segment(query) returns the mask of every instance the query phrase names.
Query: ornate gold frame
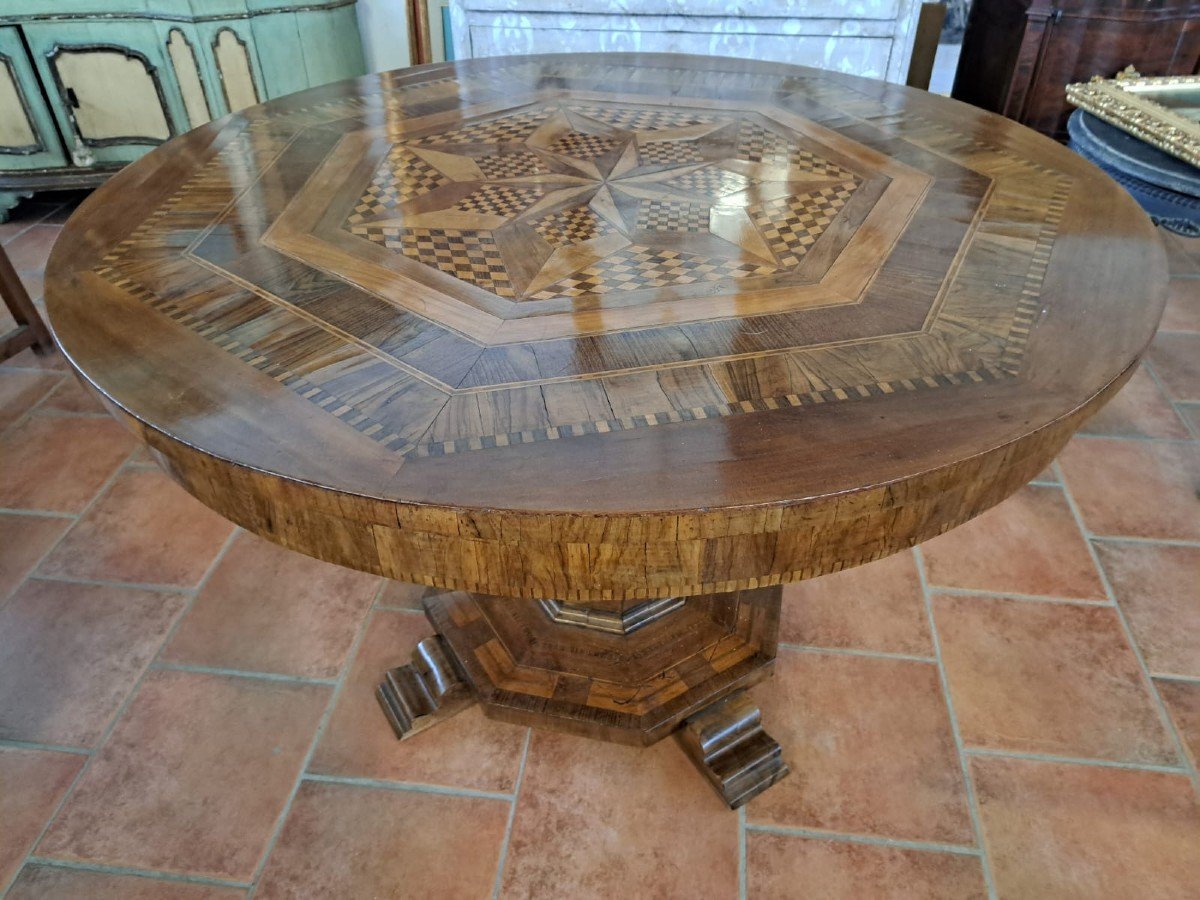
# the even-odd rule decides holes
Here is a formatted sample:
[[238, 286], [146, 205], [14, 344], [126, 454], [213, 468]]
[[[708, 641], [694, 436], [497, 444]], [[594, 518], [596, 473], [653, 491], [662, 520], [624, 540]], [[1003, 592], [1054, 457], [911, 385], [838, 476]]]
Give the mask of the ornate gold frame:
[[1112, 79], [1093, 78], [1088, 82], [1071, 84], [1066, 87], [1067, 100], [1071, 103], [1170, 154], [1200, 167], [1200, 122], [1193, 121], [1154, 100], [1156, 94], [1177, 87], [1200, 89], [1200, 76], [1143, 77], [1131, 66]]

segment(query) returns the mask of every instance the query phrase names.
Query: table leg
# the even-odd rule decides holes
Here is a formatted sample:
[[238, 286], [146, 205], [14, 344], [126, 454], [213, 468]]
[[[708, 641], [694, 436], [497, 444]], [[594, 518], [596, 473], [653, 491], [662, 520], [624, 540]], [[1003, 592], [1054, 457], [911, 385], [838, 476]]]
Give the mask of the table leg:
[[410, 663], [389, 670], [375, 693], [398, 739], [410, 737], [472, 705], [476, 700], [473, 688], [466, 679], [439, 635], [419, 641]]
[[47, 326], [24, 287], [4, 249], [0, 246], [0, 300], [7, 308], [16, 324], [15, 328], [0, 334], [0, 360], [13, 355], [31, 345], [37, 354], [44, 355], [53, 350], [53, 340]]
[[736, 809], [788, 775], [791, 771], [782, 757], [782, 748], [762, 727], [761, 712], [745, 691], [740, 691], [713, 704], [686, 720], [678, 735], [683, 747], [731, 809]]
[[408, 737], [478, 700], [488, 717], [628, 744], [647, 746], [682, 728], [681, 742], [729, 806], [736, 808], [789, 773], [778, 744], [762, 729], [760, 714], [743, 690], [770, 674], [777, 646], [781, 588], [773, 587], [677, 599], [660, 599], [596, 608], [553, 601], [512, 599], [451, 591], [427, 591], [422, 604], [438, 635], [420, 643], [411, 663], [389, 671], [377, 694], [398, 737]]

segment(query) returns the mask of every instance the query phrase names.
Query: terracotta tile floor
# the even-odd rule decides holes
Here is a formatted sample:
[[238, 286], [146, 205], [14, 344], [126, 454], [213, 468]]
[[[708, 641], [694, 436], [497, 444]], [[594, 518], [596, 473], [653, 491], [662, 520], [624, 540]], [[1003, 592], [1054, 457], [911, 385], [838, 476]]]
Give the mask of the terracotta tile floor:
[[[1148, 361], [1124, 391], [1033, 484], [991, 512], [911, 553], [788, 589], [777, 676], [754, 691], [795, 773], [739, 813], [727, 813], [671, 740], [642, 751], [492, 722], [473, 709], [402, 745], [392, 739], [370, 689], [428, 630], [412, 588], [300, 558], [230, 526], [170, 483], [65, 372], [59, 359], [24, 354], [0, 366], [0, 894], [14, 898], [443, 897], [585, 898], [1196, 897], [1200, 884], [1200, 346], [1200, 242], [1165, 236], [1175, 275], [1168, 314]], [[41, 293], [41, 269], [69, 205], [26, 204], [0, 234], [33, 294]]]

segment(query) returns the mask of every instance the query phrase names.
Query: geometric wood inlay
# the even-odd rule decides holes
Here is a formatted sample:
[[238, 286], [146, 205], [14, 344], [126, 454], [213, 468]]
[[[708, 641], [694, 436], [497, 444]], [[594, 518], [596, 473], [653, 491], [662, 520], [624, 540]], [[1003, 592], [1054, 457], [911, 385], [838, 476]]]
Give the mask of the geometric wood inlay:
[[826, 72], [741, 60], [610, 54], [475, 60], [370, 78], [269, 102], [203, 126], [120, 173], [67, 227], [47, 269], [49, 313], [70, 359], [148, 437], [191, 491], [241, 524], [316, 555], [431, 586], [579, 603], [612, 613], [649, 600], [778, 584], [876, 558], [951, 527], [996, 502], [1043, 467], [1082, 419], [1118, 388], [1144, 349], [1163, 290], [1161, 246], [1131, 201], [1085, 161], [1007, 121], [919, 92]]
[[[802, 136], [769, 131], [734, 114], [722, 116], [561, 104], [499, 116], [401, 141], [390, 150], [345, 224], [352, 233], [397, 250], [430, 266], [506, 298], [549, 300], [767, 276], [793, 265], [834, 221], [860, 184], [860, 179], [801, 144]], [[440, 216], [453, 218], [461, 243], [486, 243], [496, 250], [484, 279], [465, 249], [441, 248], [452, 256], [410, 253], [407, 235], [429, 233], [420, 225]], [[546, 222], [595, 222], [588, 236], [566, 240], [548, 233]], [[682, 232], [706, 234], [703, 253], [676, 245], [669, 235]], [[570, 255], [552, 252], [564, 243], [582, 245]], [[496, 259], [504, 269], [522, 269], [508, 277], [497, 277]], [[408, 188], [402, 195], [393, 186], [399, 181]], [[742, 133], [752, 135], [743, 145], [736, 143]], [[742, 210], [753, 209], [749, 224]]]
[[468, 677], [488, 716], [524, 724], [532, 722], [580, 734], [644, 746], [667, 736], [687, 717], [723, 697], [757, 682], [769, 675], [776, 651], [782, 589], [775, 587], [690, 598], [686, 604], [626, 634], [591, 631], [582, 639], [579, 630], [554, 622], [540, 605], [460, 592], [427, 592], [422, 601], [428, 617]]
[[[160, 308], [179, 303], [176, 297], [162, 301], [136, 276], [139, 248], [184, 206], [209, 225], [191, 240], [190, 257], [245, 280], [258, 296], [303, 311], [310, 323], [337, 328], [332, 360], [355, 344], [365, 356], [352, 370], [339, 362], [334, 380], [290, 368], [291, 344], [257, 340], [252, 348], [199, 311], [175, 314], [184, 323], [405, 458], [429, 457], [992, 381], [1017, 374], [1069, 184], [1055, 172], [996, 151], [1004, 170], [962, 171], [963, 190], [977, 205], [973, 222], [950, 230], [960, 280], [994, 252], [986, 234], [989, 214], [1028, 219], [1032, 241], [1006, 241], [1004, 251], [1023, 271], [1012, 289], [965, 308], [952, 289], [952, 258], [926, 278], [927, 288], [906, 327], [870, 330], [870, 317], [846, 335], [861, 340], [851, 366], [841, 361], [853, 343], [840, 350], [808, 348], [777, 325], [742, 339], [771, 377], [743, 377], [750, 360], [705, 352], [704, 320], [759, 292], [767, 303], [781, 303], [802, 332], [806, 297], [825, 308], [851, 302], [870, 312], [892, 295], [886, 270], [867, 280], [837, 251], [855, 240], [854, 222], [894, 228], [908, 196], [918, 201], [930, 182], [917, 171], [873, 153], [865, 131], [848, 143], [792, 116], [790, 129], [765, 110], [737, 112], [562, 100], [455, 120], [451, 127], [412, 127], [379, 149], [376, 128], [354, 124], [346, 138], [328, 132], [308, 165], [316, 174], [284, 200], [264, 242], [292, 253], [308, 253], [324, 241], [335, 252], [325, 265], [333, 275], [358, 280], [357, 264], [376, 265], [382, 278], [362, 285], [401, 305], [415, 303], [410, 290], [394, 293], [398, 273], [442, 292], [415, 302], [427, 325], [471, 342], [462, 368], [447, 369], [446, 358], [379, 340], [376, 320], [361, 313], [344, 322], [324, 318], [321, 302], [290, 303], [284, 293], [230, 266], [214, 237], [239, 190], [229, 159], [246, 151], [233, 143], [105, 260], [98, 272]], [[625, 342], [611, 329], [583, 355], [569, 348], [586, 339], [589, 310], [606, 310], [603, 321], [636, 325]], [[674, 367], [652, 397], [623, 390], [625, 374], [664, 363]], [[943, 127], [918, 120], [909, 140], [925, 154], [948, 139]], [[277, 157], [287, 146], [286, 131], [254, 138]], [[554, 343], [535, 338], [564, 321], [563, 368]], [[343, 281], [306, 277], [315, 293], [344, 291]], [[329, 179], [336, 179], [344, 213], [330, 220]], [[485, 395], [506, 413], [479, 415]], [[917, 274], [905, 271], [895, 283], [912, 290]], [[211, 201], [217, 229], [200, 204]], [[936, 216], [936, 193], [922, 201]], [[896, 209], [879, 207], [893, 192]]]

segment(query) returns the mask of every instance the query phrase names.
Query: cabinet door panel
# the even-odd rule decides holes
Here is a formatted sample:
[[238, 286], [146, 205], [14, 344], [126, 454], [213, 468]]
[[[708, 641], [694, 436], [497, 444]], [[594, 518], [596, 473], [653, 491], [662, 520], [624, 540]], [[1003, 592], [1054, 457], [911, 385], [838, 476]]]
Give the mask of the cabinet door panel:
[[70, 151], [76, 165], [131, 161], [181, 130], [175, 124], [187, 121], [172, 85], [171, 100], [164, 91], [163, 73], [168, 64], [155, 28], [150, 24], [140, 25], [126, 22], [56, 23], [32, 23], [23, 29], [47, 90], [55, 90], [61, 98], [55, 110], [61, 130], [73, 144]]
[[226, 112], [233, 112], [258, 103], [267, 98], [261, 87], [262, 78], [253, 41], [230, 25], [224, 24], [211, 30], [211, 54], [221, 87]]
[[159, 143], [171, 136], [170, 127], [154, 74], [145, 59], [123, 48], [102, 49], [98, 47], [74, 49], [68, 47], [59, 50], [51, 59], [57, 82], [70, 99], [78, 132], [88, 145], [101, 146], [115, 142]]
[[178, 86], [186, 113], [188, 127], [195, 128], [212, 120], [211, 106], [205, 91], [199, 58], [193, 45], [186, 34], [179, 28], [170, 28], [165, 42], [175, 82]]
[[16, 27], [0, 27], [0, 159], [4, 170], [46, 168], [65, 164], [66, 160], [52, 117], [43, 101], [37, 75], [30, 63]]

